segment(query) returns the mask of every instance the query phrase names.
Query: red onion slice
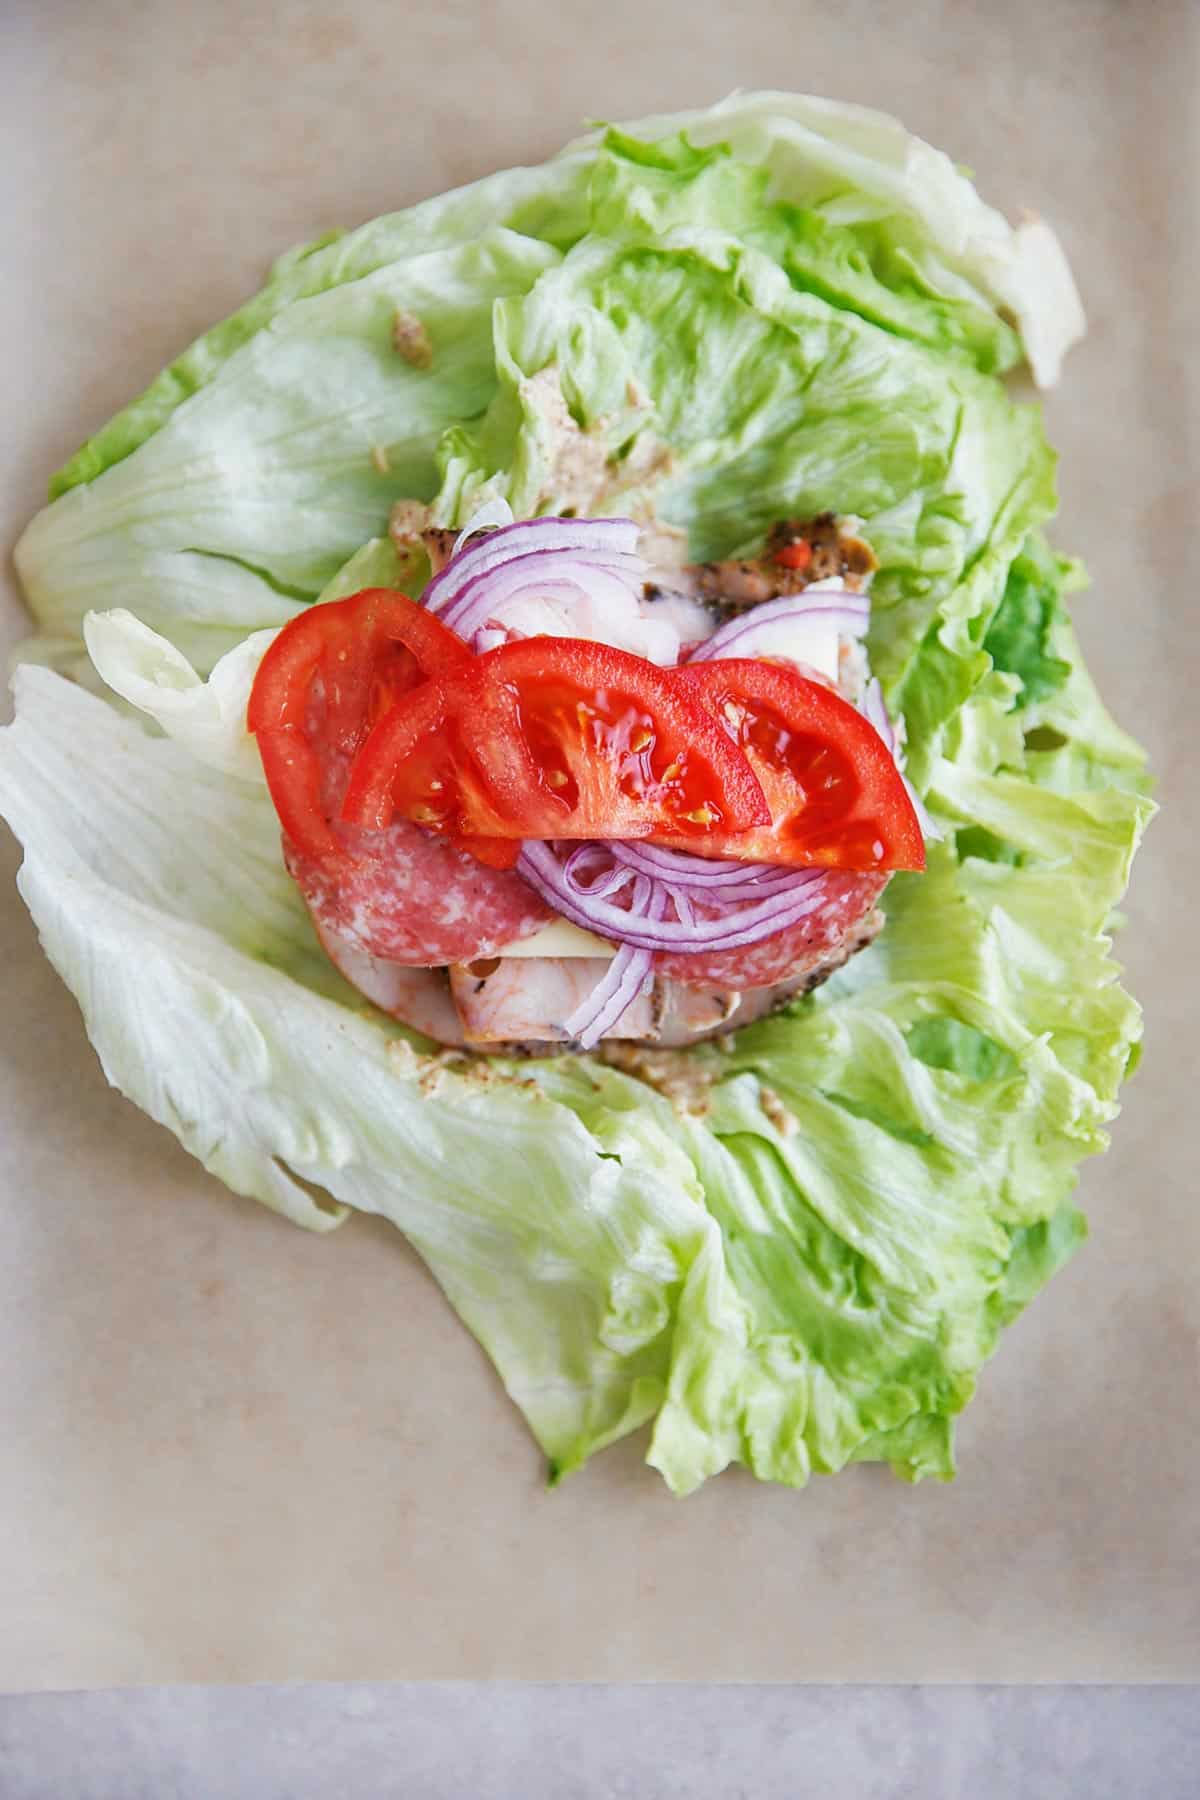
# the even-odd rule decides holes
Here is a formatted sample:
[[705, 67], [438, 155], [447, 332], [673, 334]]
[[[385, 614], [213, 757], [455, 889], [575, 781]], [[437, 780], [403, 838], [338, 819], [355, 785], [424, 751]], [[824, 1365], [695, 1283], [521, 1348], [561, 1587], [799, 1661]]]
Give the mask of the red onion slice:
[[607, 846], [618, 860], [633, 869], [680, 887], [689, 887], [701, 892], [753, 887], [758, 895], [811, 878], [817, 872], [764, 863], [717, 861], [634, 841], [612, 840]]
[[652, 977], [652, 953], [624, 943], [613, 959], [606, 974], [585, 1000], [563, 1023], [564, 1032], [585, 1050], [593, 1048], [640, 996]]
[[[584, 1049], [591, 1049], [620, 1019], [653, 979], [652, 952], [625, 943], [620, 948], [605, 975], [587, 998], [563, 1023], [563, 1030]], [[655, 891], [648, 880], [638, 877], [632, 905], [660, 918], [665, 910], [665, 895]]]
[[[574, 637], [611, 643], [664, 667], [679, 662], [680, 635], [667, 617], [647, 612], [642, 601], [648, 566], [636, 549], [640, 529], [630, 520], [575, 520], [550, 518], [503, 525], [455, 555], [424, 590], [423, 603], [481, 655], [504, 639], [498, 635]], [[466, 531], [482, 530], [502, 503], [496, 501], [473, 517]]]
[[[447, 626], [469, 641], [485, 624], [504, 624], [504, 608], [526, 599], [558, 601], [571, 605], [588, 602], [600, 616], [607, 612], [619, 618], [622, 613], [636, 614], [642, 567], [639, 557], [601, 554], [584, 555], [576, 551], [542, 550], [517, 554], [504, 563], [467, 581], [440, 615]], [[568, 621], [564, 620], [557, 635], [570, 635]]]
[[728, 622], [691, 652], [688, 661], [708, 661], [733, 656], [754, 655], [754, 640], [769, 634], [779, 623], [819, 618], [837, 626], [839, 634], [860, 639], [869, 625], [870, 605], [867, 595], [815, 586], [799, 594], [783, 596], [757, 605]]
[[669, 897], [677, 918], [684, 927], [689, 930], [694, 927], [696, 922], [694, 909], [688, 889], [674, 885], [668, 885], [665, 890]]
[[[765, 891], [750, 883], [747, 892], [736, 894], [721, 913], [686, 925], [677, 918], [668, 921], [650, 909], [644, 911], [616, 904], [607, 896], [618, 889], [605, 886], [605, 892], [584, 891], [566, 874], [564, 862], [552, 844], [536, 840], [525, 840], [517, 866], [521, 875], [552, 908], [581, 927], [613, 941], [651, 950], [668, 949], [683, 954], [752, 944], [799, 921], [820, 905], [819, 871], [795, 871], [789, 884]], [[634, 879], [647, 882], [651, 898], [668, 886], [644, 875]]]
[[883, 696], [882, 686], [878, 678], [872, 677], [867, 684], [863, 698], [862, 713], [873, 726], [896, 761], [902, 764], [903, 752], [899, 748], [896, 728], [888, 713]]
[[465, 583], [521, 555], [542, 549], [587, 554], [635, 554], [640, 527], [629, 519], [594, 519], [580, 520], [549, 517], [504, 525], [457, 553], [427, 585], [421, 598], [427, 610], [441, 615], [460, 595]]
[[[628, 884], [635, 876], [634, 868], [614, 863], [609, 843], [587, 839], [571, 850], [563, 862], [563, 877], [573, 894], [582, 900], [605, 899]], [[599, 870], [589, 882], [583, 870], [588, 862], [599, 863]]]

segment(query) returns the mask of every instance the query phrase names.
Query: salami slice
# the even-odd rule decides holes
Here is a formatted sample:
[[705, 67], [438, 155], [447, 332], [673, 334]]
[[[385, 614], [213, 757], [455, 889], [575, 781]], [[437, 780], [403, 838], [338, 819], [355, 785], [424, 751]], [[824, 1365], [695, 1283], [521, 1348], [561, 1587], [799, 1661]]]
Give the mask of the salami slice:
[[[467, 852], [405, 820], [399, 818], [384, 832], [367, 832], [335, 822], [332, 829], [354, 860], [334, 866], [301, 850], [285, 836], [283, 843], [285, 865], [299, 886], [323, 941], [328, 933], [343, 949], [413, 968], [436, 967], [487, 956], [537, 930], [554, 916], [526, 882], [513, 871], [485, 867]], [[336, 821], [349, 777], [350, 758], [327, 741], [323, 690], [318, 681], [311, 696], [308, 734], [321, 756], [322, 805], [326, 820]]]
[[492, 956], [506, 945], [530, 935], [551, 919], [552, 913], [517, 873], [483, 866], [464, 851], [406, 821], [398, 821], [382, 833], [355, 833], [339, 826], [338, 833], [355, 859], [349, 869], [343, 864], [334, 869], [285, 842], [285, 860], [318, 926], [368, 955], [413, 967], [432, 967]]
[[[887, 874], [831, 871], [822, 877], [821, 903], [811, 914], [789, 927], [752, 945], [690, 954], [660, 951], [654, 957], [656, 971], [693, 987], [717, 986], [742, 990], [769, 986], [789, 979], [834, 957], [843, 943], [854, 934], [874, 908], [887, 884]], [[696, 903], [697, 916], [707, 916], [702, 902]]]

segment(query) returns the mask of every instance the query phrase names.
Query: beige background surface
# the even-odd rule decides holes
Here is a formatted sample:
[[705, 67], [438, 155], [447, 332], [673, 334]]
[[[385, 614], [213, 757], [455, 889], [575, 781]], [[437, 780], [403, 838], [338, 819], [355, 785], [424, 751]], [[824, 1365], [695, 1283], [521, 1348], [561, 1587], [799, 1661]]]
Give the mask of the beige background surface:
[[1200, 879], [1187, 785], [1196, 768], [1196, 354], [1192, 268], [1198, 228], [1197, 14], [1168, 4], [861, 5], [534, 5], [256, 4], [62, 0], [4, 8], [0, 70], [6, 198], [4, 533], [11, 542], [54, 466], [197, 332], [249, 292], [283, 246], [556, 147], [582, 119], [711, 101], [733, 85], [790, 84], [886, 106], [975, 169], [990, 199], [1045, 210], [1061, 229], [1089, 303], [1093, 331], [1047, 411], [1064, 456], [1061, 544], [1085, 552], [1097, 578], [1080, 623], [1095, 672], [1120, 717], [1150, 742], [1168, 803], [1138, 870], [1121, 952], [1150, 1016], [1147, 1054], [1108, 1157], [1082, 1172], [1093, 1241], [1011, 1334], [961, 1429], [959, 1482], [911, 1489], [862, 1469], [794, 1495], [732, 1474], [675, 1503], [626, 1443], [547, 1496], [539, 1458], [484, 1359], [395, 1234], [371, 1220], [319, 1241], [230, 1196], [103, 1083], [70, 998], [44, 962], [9, 880], [17, 854], [5, 838], [0, 896], [0, 1621], [0, 1687], [316, 1677], [469, 1676], [1039, 1680], [1200, 1676], [1200, 1429], [1194, 896]]

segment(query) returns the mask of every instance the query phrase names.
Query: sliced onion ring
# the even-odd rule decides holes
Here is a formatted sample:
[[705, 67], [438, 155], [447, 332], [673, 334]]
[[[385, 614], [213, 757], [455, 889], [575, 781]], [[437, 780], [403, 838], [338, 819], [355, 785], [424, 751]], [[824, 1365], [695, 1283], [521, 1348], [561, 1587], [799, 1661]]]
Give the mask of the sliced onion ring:
[[612, 960], [603, 978], [562, 1025], [567, 1036], [586, 1050], [591, 1049], [615, 1025], [638, 998], [652, 979], [652, 952], [624, 944]]
[[[601, 980], [587, 997], [564, 1022], [563, 1030], [585, 1050], [590, 1049], [615, 1025], [653, 979], [652, 952], [623, 944]], [[654, 891], [650, 881], [640, 876], [633, 895], [633, 905], [661, 917], [665, 907], [665, 895], [662, 890]]]
[[[616, 957], [597, 986], [564, 1024], [564, 1031], [585, 1050], [593, 1047], [620, 1019], [653, 978], [653, 951], [698, 952], [754, 943], [793, 924], [820, 906], [823, 871], [786, 869], [768, 865], [720, 865], [683, 853], [630, 843], [590, 841], [558, 847], [538, 841], [525, 842], [517, 868], [533, 888], [566, 919], [620, 944]], [[697, 917], [693, 899], [722, 908], [715, 917]], [[616, 902], [628, 888], [627, 906]]]
[[595, 519], [579, 520], [548, 517], [521, 521], [498, 528], [456, 554], [426, 586], [421, 600], [426, 609], [440, 615], [457, 599], [468, 581], [520, 555], [543, 549], [573, 552], [579, 554], [636, 554], [639, 531], [636, 522], [626, 519]]
[[797, 879], [809, 879], [814, 872], [772, 864], [712, 860], [635, 841], [613, 840], [606, 845], [617, 860], [629, 867], [674, 885], [706, 891], [753, 887], [760, 896], [781, 886], [793, 885]]
[[[568, 854], [563, 862], [563, 879], [580, 900], [606, 899], [634, 880], [634, 870], [630, 865], [613, 862], [609, 844], [593, 840], [579, 842]], [[600, 872], [589, 882], [582, 873], [584, 865], [588, 860], [600, 860]]]
[[867, 595], [813, 586], [798, 594], [784, 596], [754, 606], [727, 623], [692, 651], [688, 661], [707, 661], [754, 654], [754, 640], [783, 621], [819, 618], [837, 626], [839, 634], [859, 639], [866, 633], [870, 615], [870, 604]]
[[[517, 866], [520, 873], [552, 908], [579, 926], [614, 941], [649, 950], [667, 950], [683, 954], [748, 945], [781, 931], [811, 913], [820, 903], [819, 871], [791, 871], [789, 884], [766, 891], [755, 889], [732, 900], [717, 916], [694, 920], [691, 926], [656, 915], [657, 909], [618, 906], [606, 893], [581, 892], [565, 872], [564, 859], [551, 843], [526, 839]], [[636, 876], [647, 883], [651, 897], [664, 885], [647, 876]]]
[[640, 591], [643, 566], [640, 557], [545, 548], [516, 554], [481, 574], [467, 580], [440, 615], [447, 626], [468, 641], [498, 613], [501, 607], [526, 597], [567, 601], [590, 600], [602, 613], [606, 606], [628, 604]]

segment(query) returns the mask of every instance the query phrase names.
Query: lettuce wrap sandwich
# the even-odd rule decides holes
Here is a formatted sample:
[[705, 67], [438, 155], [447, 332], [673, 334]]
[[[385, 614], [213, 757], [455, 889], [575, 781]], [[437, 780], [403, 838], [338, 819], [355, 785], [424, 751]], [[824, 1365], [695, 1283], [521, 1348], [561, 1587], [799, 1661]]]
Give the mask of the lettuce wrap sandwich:
[[1139, 1010], [1117, 983], [1108, 934], [1150, 806], [1142, 752], [1108, 716], [1083, 666], [1067, 607], [1084, 574], [1042, 535], [1055, 507], [1054, 462], [1036, 407], [1013, 398], [1003, 378], [1023, 364], [1046, 386], [1084, 325], [1069, 268], [1045, 224], [1007, 225], [945, 157], [879, 114], [818, 99], [765, 93], [591, 134], [540, 168], [512, 170], [284, 256], [259, 295], [197, 342], [66, 464], [17, 549], [18, 571], [37, 626], [15, 673], [16, 721], [0, 738], [0, 807], [24, 847], [20, 890], [110, 1079], [230, 1187], [322, 1232], [356, 1209], [388, 1216], [415, 1245], [528, 1421], [556, 1478], [649, 1421], [649, 1461], [680, 1494], [735, 1461], [785, 1484], [875, 1459], [909, 1479], [953, 1473], [953, 1426], [1001, 1332], [1084, 1237], [1076, 1165], [1101, 1147], [1140, 1038]]

